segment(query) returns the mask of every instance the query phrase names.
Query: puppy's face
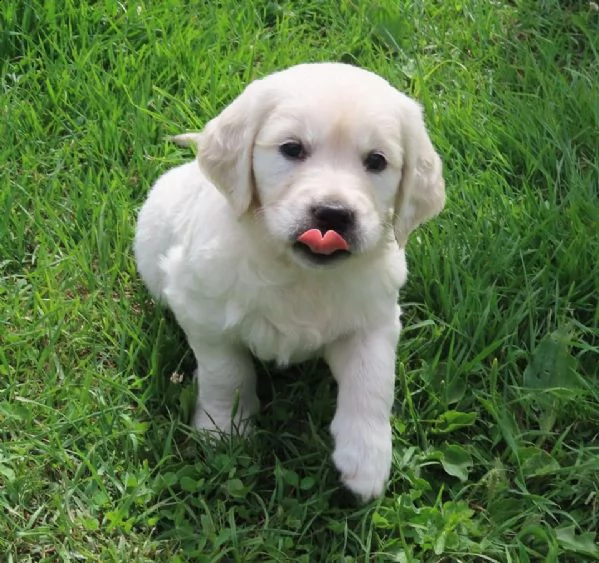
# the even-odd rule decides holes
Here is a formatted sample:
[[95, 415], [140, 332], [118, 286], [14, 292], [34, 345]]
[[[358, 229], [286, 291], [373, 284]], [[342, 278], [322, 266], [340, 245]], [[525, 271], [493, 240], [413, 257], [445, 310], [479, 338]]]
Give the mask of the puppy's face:
[[250, 212], [261, 222], [265, 237], [301, 264], [309, 267], [335, 264], [354, 255], [371, 252], [386, 242], [393, 231], [401, 247], [411, 230], [443, 207], [444, 192], [440, 160], [433, 149], [424, 127], [419, 106], [376, 75], [358, 68], [339, 64], [299, 65], [254, 83], [198, 136], [200, 164], [240, 215]]
[[362, 99], [365, 92], [345, 93], [334, 84], [312, 93], [290, 92], [266, 118], [256, 137], [253, 152], [253, 171], [260, 212], [269, 235], [287, 247], [294, 258], [307, 265], [325, 265], [374, 249], [392, 227], [392, 214], [396, 193], [401, 179], [402, 151], [396, 114], [381, 97]]

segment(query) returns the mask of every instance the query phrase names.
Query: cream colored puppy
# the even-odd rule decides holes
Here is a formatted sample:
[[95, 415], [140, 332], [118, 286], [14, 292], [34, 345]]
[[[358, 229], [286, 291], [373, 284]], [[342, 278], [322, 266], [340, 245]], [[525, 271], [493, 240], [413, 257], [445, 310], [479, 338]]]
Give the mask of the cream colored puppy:
[[139, 215], [135, 245], [138, 269], [151, 293], [169, 306], [185, 333], [197, 360], [198, 397], [193, 424], [197, 429], [229, 431], [241, 428], [260, 407], [255, 388], [256, 378], [250, 354], [283, 365], [312, 356], [323, 356], [338, 384], [337, 408], [331, 426], [334, 443], [333, 459], [344, 484], [365, 501], [382, 493], [390, 472], [392, 448], [390, 416], [394, 395], [396, 350], [400, 329], [398, 291], [408, 276], [403, 248], [410, 232], [443, 208], [445, 195], [441, 161], [428, 138], [420, 106], [373, 73], [342, 63], [302, 64], [254, 82], [200, 133], [181, 135], [174, 140], [198, 145], [198, 159], [168, 171], [157, 181]]

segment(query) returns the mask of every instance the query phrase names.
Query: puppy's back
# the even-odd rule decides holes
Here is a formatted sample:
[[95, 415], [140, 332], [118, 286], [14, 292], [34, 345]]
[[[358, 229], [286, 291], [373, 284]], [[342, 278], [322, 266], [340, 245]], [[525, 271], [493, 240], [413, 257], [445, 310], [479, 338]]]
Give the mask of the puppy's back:
[[193, 161], [169, 170], [157, 180], [139, 213], [134, 244], [134, 252], [139, 272], [151, 294], [157, 299], [161, 299], [164, 286], [164, 272], [161, 267], [162, 260], [173, 246], [180, 243], [182, 228], [192, 208], [196, 206], [203, 198], [207, 183], [200, 171], [197, 161]]

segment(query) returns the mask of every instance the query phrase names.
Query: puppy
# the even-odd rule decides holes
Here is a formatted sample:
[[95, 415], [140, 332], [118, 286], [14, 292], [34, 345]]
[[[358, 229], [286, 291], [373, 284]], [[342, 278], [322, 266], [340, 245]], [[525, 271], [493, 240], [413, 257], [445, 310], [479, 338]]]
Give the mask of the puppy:
[[197, 160], [169, 170], [155, 184], [139, 215], [135, 243], [138, 270], [152, 295], [169, 306], [186, 335], [197, 361], [198, 396], [193, 423], [200, 430], [243, 431], [249, 418], [259, 410], [251, 355], [283, 365], [317, 355], [325, 358], [338, 384], [337, 408], [330, 428], [334, 441], [333, 459], [344, 484], [364, 501], [381, 494], [389, 477], [392, 451], [390, 416], [394, 395], [396, 350], [400, 329], [398, 291], [408, 277], [404, 249], [409, 234], [421, 223], [441, 211], [445, 198], [442, 164], [427, 135], [420, 106], [376, 74], [342, 63], [301, 64], [254, 82], [201, 132], [176, 136], [177, 142], [197, 145]]

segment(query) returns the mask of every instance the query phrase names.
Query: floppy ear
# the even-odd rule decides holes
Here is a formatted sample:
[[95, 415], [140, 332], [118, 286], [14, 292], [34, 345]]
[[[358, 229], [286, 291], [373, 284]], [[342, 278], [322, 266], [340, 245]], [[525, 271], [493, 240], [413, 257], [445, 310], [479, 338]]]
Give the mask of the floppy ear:
[[419, 225], [437, 214], [443, 209], [445, 201], [445, 186], [442, 174], [442, 161], [434, 149], [425, 127], [421, 107], [411, 99], [405, 98], [403, 101], [405, 105], [402, 115], [402, 140], [404, 152], [404, 158], [401, 182], [396, 196], [394, 216], [394, 229], [397, 242], [401, 248], [405, 247], [409, 234]]
[[261, 81], [256, 81], [251, 84], [228, 106], [215, 118], [209, 121], [201, 133], [191, 133], [175, 136], [173, 140], [181, 144], [196, 144], [198, 149], [198, 160], [203, 171], [225, 197], [238, 216], [244, 214], [250, 207], [255, 190], [252, 166], [252, 160], [254, 140], [263, 121], [272, 104]]

